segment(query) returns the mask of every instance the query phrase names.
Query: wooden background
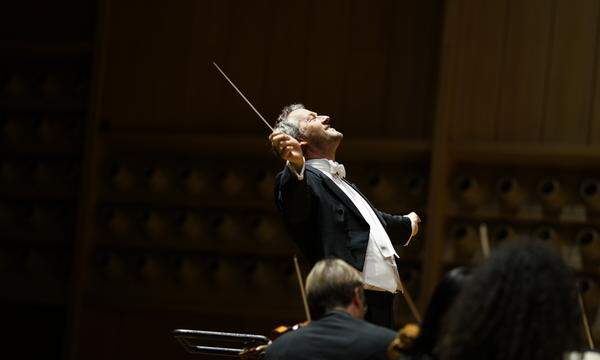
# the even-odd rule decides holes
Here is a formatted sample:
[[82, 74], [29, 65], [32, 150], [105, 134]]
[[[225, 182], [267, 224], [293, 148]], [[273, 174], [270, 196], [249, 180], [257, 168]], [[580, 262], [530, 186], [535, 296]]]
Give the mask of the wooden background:
[[[211, 66], [216, 60], [267, 118], [274, 121], [282, 106], [299, 101], [318, 112], [330, 115], [345, 137], [339, 156], [356, 182], [379, 209], [399, 213], [415, 210], [424, 218], [422, 232], [410, 248], [399, 249], [404, 264], [400, 273], [422, 310], [443, 270], [481, 261], [477, 232], [480, 223], [488, 224], [492, 246], [511, 238], [538, 238], [557, 248], [587, 286], [584, 299], [597, 339], [600, 334], [600, 236], [598, 56], [600, 1], [476, 0], [402, 2], [333, 0], [321, 1], [113, 1], [40, 3], [28, 1], [1, 10], [0, 123], [2, 127], [0, 217], [3, 234], [0, 255], [4, 290], [0, 296], [5, 352], [23, 358], [118, 359], [189, 358], [168, 334], [172, 328], [188, 328], [265, 333], [277, 325], [304, 320], [291, 260], [295, 248], [285, 233], [272, 200], [273, 177], [283, 165], [270, 154], [265, 127]], [[400, 322], [412, 320], [404, 302], [398, 304]]]

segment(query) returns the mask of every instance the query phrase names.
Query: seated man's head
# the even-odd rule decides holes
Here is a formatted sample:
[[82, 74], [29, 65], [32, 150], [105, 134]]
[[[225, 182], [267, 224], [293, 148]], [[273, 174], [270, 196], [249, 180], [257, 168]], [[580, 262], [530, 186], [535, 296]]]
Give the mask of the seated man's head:
[[329, 158], [331, 154], [334, 154], [344, 135], [331, 126], [332, 121], [329, 116], [321, 115], [307, 109], [301, 104], [292, 104], [284, 107], [276, 122], [275, 130], [280, 131], [294, 138], [300, 142], [305, 153], [306, 158]]
[[339, 310], [347, 312], [357, 318], [363, 318], [366, 310], [364, 297], [362, 277], [358, 271], [342, 260], [331, 258], [317, 262], [309, 274], [306, 281], [307, 299], [314, 317], [317, 318], [321, 317], [324, 313], [335, 310]]

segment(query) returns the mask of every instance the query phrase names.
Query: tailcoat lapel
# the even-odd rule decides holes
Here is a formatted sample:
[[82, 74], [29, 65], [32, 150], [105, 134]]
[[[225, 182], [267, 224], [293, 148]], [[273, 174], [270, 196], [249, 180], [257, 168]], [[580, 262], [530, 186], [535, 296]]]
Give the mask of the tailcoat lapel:
[[351, 200], [347, 196], [335, 183], [319, 170], [310, 166], [306, 166], [305, 170], [310, 171], [317, 175], [321, 180], [326, 187], [345, 205], [354, 212], [357, 216], [362, 218], [362, 215]]

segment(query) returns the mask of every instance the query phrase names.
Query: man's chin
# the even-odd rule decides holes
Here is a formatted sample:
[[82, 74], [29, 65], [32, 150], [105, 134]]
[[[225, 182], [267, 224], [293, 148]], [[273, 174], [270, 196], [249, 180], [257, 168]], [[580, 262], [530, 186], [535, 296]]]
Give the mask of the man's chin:
[[335, 129], [334, 128], [330, 128], [329, 130], [328, 128], [328, 133], [329, 133], [331, 137], [336, 138], [343, 138], [343, 134]]

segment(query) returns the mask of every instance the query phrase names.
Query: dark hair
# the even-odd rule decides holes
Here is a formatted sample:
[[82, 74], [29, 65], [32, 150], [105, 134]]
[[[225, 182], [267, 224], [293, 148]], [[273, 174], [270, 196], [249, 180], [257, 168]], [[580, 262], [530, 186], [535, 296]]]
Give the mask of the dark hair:
[[408, 351], [410, 353], [415, 355], [420, 354], [431, 354], [436, 344], [439, 340], [441, 336], [442, 325], [449, 309], [454, 302], [465, 283], [470, 278], [471, 270], [465, 267], [458, 267], [446, 273], [436, 286], [420, 326], [420, 331], [418, 336]]
[[540, 243], [524, 241], [513, 241], [505, 244], [492, 253], [491, 257], [473, 274], [466, 287], [460, 293], [449, 313], [448, 329], [440, 347], [436, 351], [442, 359], [562, 359], [565, 352], [578, 349], [582, 343], [581, 322], [573, 276], [561, 258]]

